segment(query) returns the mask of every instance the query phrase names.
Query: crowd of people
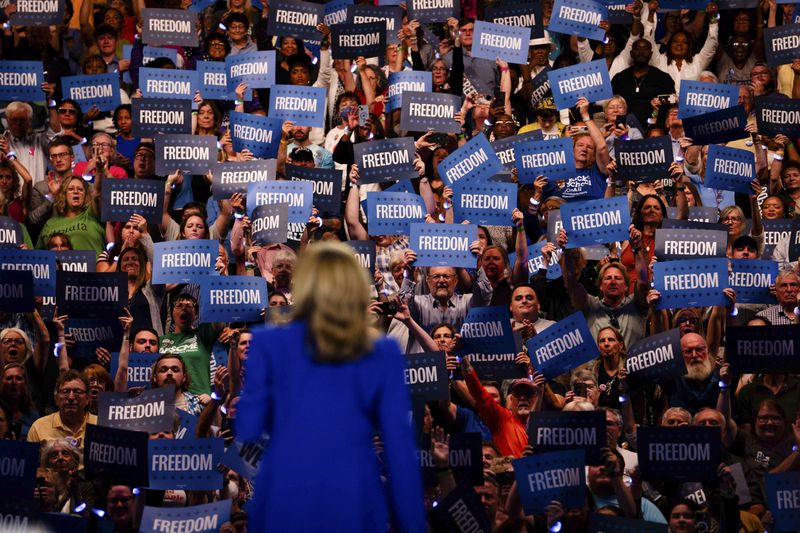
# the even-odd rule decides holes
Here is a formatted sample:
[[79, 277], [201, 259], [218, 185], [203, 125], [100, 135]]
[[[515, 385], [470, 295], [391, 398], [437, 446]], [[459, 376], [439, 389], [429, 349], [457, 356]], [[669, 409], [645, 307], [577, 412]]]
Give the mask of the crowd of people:
[[[599, 22], [606, 35], [602, 42], [550, 31], [530, 40], [526, 64], [472, 57], [474, 24], [503, 2], [456, 1], [457, 16], [427, 25], [408, 18], [401, 2], [402, 24], [383, 57], [331, 59], [329, 25], [319, 24], [319, 43], [268, 34], [270, 7], [266, 1], [64, 0], [64, 24], [48, 27], [3, 25], [2, 59], [42, 62], [45, 76], [41, 100], [3, 102], [0, 144], [0, 215], [18, 224], [25, 238], [21, 250], [95, 251], [94, 272], [125, 272], [128, 290], [120, 337], [88, 357], [78, 355], [81, 342], [69, 333], [70, 317], [37, 297], [33, 312], [0, 312], [0, 436], [41, 445], [34, 494], [15, 496], [35, 503], [37, 510], [110, 522], [116, 531], [139, 531], [144, 507], [187, 507], [228, 500], [232, 511], [220, 531], [246, 531], [249, 524], [291, 530], [303, 523], [337, 531], [336, 521], [368, 529], [425, 530], [443, 528], [440, 503], [464, 483], [449, 461], [450, 437], [477, 432], [482, 442], [483, 481], [469, 488], [481, 502], [485, 531], [588, 531], [592, 515], [600, 514], [640, 521], [643, 531], [777, 532], [764, 480], [767, 475], [800, 470], [800, 380], [791, 373], [746, 374], [725, 358], [728, 327], [798, 326], [800, 273], [789, 238], [767, 243], [765, 224], [800, 216], [800, 153], [792, 136], [760, 134], [755, 120], [755, 97], [800, 98], [800, 58], [776, 68], [765, 61], [764, 30], [796, 23], [795, 4], [760, 0], [732, 10], [721, 0], [702, 9], [663, 10], [655, 0], [624, 5], [624, 23]], [[133, 137], [132, 100], [143, 97], [138, 85], [140, 67], [193, 70], [199, 61], [224, 62], [227, 56], [274, 49], [276, 84], [323, 87], [327, 93], [324, 127], [283, 124], [275, 178], [285, 180], [290, 165], [340, 170], [342, 195], [339, 210], [314, 209], [306, 224], [290, 225], [284, 244], [255, 242], [244, 195], [213, 196], [214, 174], [156, 173], [156, 140]], [[517, 185], [517, 205], [508, 211], [506, 225], [478, 226], [478, 240], [470, 245], [475, 267], [419, 266], [408, 235], [373, 235], [362, 200], [392, 184], [361, 183], [352, 145], [410, 136], [415, 143], [413, 191], [424, 202], [426, 223], [470, 223], [454, 214], [454, 191], [439, 173], [439, 163], [476, 136], [495, 141], [536, 130], [546, 139], [569, 138], [574, 149], [575, 177], [521, 183], [514, 168], [505, 179]], [[284, 456], [269, 455], [257, 479], [222, 464], [223, 482], [217, 490], [147, 489], [88, 474], [83, 469], [86, 426], [95, 424], [102, 392], [140, 392], [174, 385], [176, 409], [198, 418], [193, 435], [183, 433], [178, 415], [173, 430], [150, 434], [151, 439], [222, 438], [226, 447], [271, 432]], [[662, 310], [653, 283], [657, 232], [668, 218], [688, 219], [693, 207], [713, 207], [715, 222], [727, 228], [727, 258], [775, 260], [774, 305], [738, 303], [735, 290], [725, 289], [726, 305]], [[528, 436], [531, 413], [603, 411], [607, 436], [600, 462], [586, 466], [585, 501], [580, 507], [553, 500], [540, 515], [524, 510], [512, 461], [538, 455]], [[152, 284], [154, 243], [207, 238], [219, 242], [215, 270], [219, 275], [260, 276], [267, 280], [269, 308], [260, 323], [209, 323], [200, 321], [199, 284]], [[754, 154], [756, 174], [750, 194], [706, 187], [708, 148], [685, 136], [678, 100], [683, 80], [734, 85], [747, 117], [746, 136], [725, 144]], [[303, 338], [295, 328], [276, 336], [269, 370], [250, 344], [256, 327], [293, 328], [307, 320], [321, 361], [334, 368], [360, 351], [397, 351], [373, 334], [386, 334], [403, 354], [434, 353], [446, 359], [448, 396], [439, 400], [409, 403], [406, 388], [372, 373], [368, 363], [352, 374], [303, 367]], [[711, 426], [720, 428], [722, 459], [715, 482], [670, 483], [642, 479], [637, 451], [637, 427]], [[349, 288], [348, 279], [309, 270], [297, 277], [295, 264], [309, 254], [322, 270], [340, 260], [316, 241], [367, 241], [375, 245], [368, 327], [355, 337], [343, 315], [358, 298], [326, 303], [313, 298], [320, 279]], [[461, 98], [458, 134], [401, 131], [400, 109], [387, 110], [390, 74], [410, 70], [432, 72], [432, 91]], [[548, 232], [548, 218], [571, 201], [627, 197], [632, 222], [627, 241], [606, 244], [601, 255], [570, 247], [567, 231]], [[514, 360], [520, 379], [491, 381], [460, 351], [462, 326], [472, 308], [502, 307], [521, 343]], [[583, 314], [601, 356], [547, 380], [528, 353], [528, 342], [577, 311]], [[255, 88], [249, 101], [244, 83], [230, 100], [194, 99], [193, 135], [216, 137], [220, 163], [254, 160], [250, 150], [235, 151], [229, 128], [231, 111], [267, 116], [270, 89]], [[580, 97], [570, 109], [557, 109], [550, 91], [542, 91], [542, 72], [605, 59], [615, 96], [599, 103]], [[126, 222], [103, 222], [102, 185], [120, 179], [160, 180], [164, 185], [164, 215], [156, 225], [136, 213]], [[189, 11], [198, 18], [199, 47], [162, 47], [171, 54], [144, 62], [141, 13], [148, 6]], [[686, 375], [658, 382], [629, 379], [625, 357], [638, 342], [677, 329]], [[669, 138], [675, 163], [656, 181], [626, 182], [618, 177], [615, 140]], [[121, 106], [108, 113], [64, 97], [62, 79], [67, 76], [118, 73]], [[303, 443], [288, 445], [281, 431], [317, 436], [338, 427], [375, 436], [360, 465], [357, 459], [366, 446], [339, 433], [330, 443], [330, 453], [306, 458]], [[423, 489], [419, 459], [404, 463], [405, 426], [436, 465], [436, 481]], [[377, 522], [352, 520], [351, 512], [367, 512], [381, 483], [395, 492]], [[337, 388], [310, 390], [300, 378], [275, 370], [277, 355], [291, 356], [312, 382], [337, 383]], [[147, 388], [129, 384], [132, 355], [156, 353]], [[339, 403], [376, 413], [369, 422], [336, 425]], [[313, 468], [329, 468], [332, 477], [308, 493], [335, 502], [337, 507], [305, 498]], [[262, 402], [283, 393], [293, 413], [273, 413], [265, 423]], [[542, 242], [540, 270], [529, 270], [529, 246]], [[539, 29], [548, 27], [555, 2], [542, 0]], [[253, 518], [271, 506], [285, 505], [268, 521]], [[251, 386], [248, 365], [256, 355], [257, 377]], [[368, 392], [350, 399], [340, 385]], [[333, 523], [313, 521], [318, 506]], [[414, 427], [400, 407], [413, 404]], [[5, 21], [17, 8], [9, 2], [1, 14]], [[271, 467], [283, 484], [270, 484]]]

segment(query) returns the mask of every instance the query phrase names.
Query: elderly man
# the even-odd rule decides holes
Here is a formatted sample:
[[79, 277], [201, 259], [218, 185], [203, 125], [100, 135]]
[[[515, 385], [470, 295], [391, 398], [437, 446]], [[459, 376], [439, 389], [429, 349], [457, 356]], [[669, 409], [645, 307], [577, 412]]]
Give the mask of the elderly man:
[[33, 109], [28, 103], [16, 101], [9, 104], [6, 109], [6, 114], [9, 130], [3, 135], [8, 142], [10, 150], [14, 152], [18, 160], [28, 171], [33, 178], [34, 184], [45, 179], [47, 167], [47, 148], [50, 142], [60, 133], [61, 129], [53, 130], [52, 126], [41, 133], [32, 133]]
[[795, 324], [797, 318], [795, 313], [795, 309], [798, 304], [798, 294], [800, 291], [800, 276], [792, 270], [782, 270], [775, 279], [775, 291], [778, 304], [767, 308], [756, 315], [767, 319], [774, 325], [788, 325]]
[[[122, 156], [116, 150], [116, 140], [106, 133], [101, 132], [93, 135], [90, 142], [90, 148], [91, 152], [87, 154], [89, 158], [95, 153], [101, 153], [104, 160], [109, 162], [109, 170], [108, 175], [113, 178], [128, 178], [127, 172], [122, 167], [112, 164], [112, 162], [118, 162]], [[93, 175], [96, 171], [93, 159], [87, 162], [80, 162], [75, 165], [74, 173], [78, 175]]]
[[70, 438], [75, 440], [78, 448], [82, 451], [86, 424], [97, 424], [97, 417], [88, 411], [89, 401], [88, 393], [90, 386], [89, 380], [83, 373], [73, 370], [69, 370], [60, 376], [56, 384], [55, 395], [58, 412], [37, 419], [31, 427], [27, 437], [29, 442], [38, 442], [61, 438]]
[[714, 361], [709, 355], [706, 340], [700, 335], [696, 333], [686, 333], [681, 339], [681, 348], [686, 370], [686, 375], [675, 379], [662, 385], [670, 407], [681, 407], [693, 414], [705, 407], [716, 407], [718, 398], [720, 375]]

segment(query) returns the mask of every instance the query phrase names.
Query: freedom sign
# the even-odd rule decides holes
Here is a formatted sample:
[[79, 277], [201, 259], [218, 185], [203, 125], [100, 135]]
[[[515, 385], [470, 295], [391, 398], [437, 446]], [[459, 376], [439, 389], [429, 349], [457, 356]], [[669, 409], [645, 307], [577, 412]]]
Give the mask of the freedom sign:
[[774, 68], [784, 64], [790, 63], [795, 59], [800, 58], [800, 24], [794, 24], [764, 29], [764, 39], [766, 59], [769, 66]]
[[326, 95], [326, 89], [321, 87], [312, 87], [289, 85], [275, 85], [270, 89], [269, 104], [269, 117], [284, 121], [290, 120], [297, 126], [322, 127], [324, 122]]
[[331, 59], [351, 59], [355, 57], [378, 57], [385, 53], [387, 38], [386, 24], [383, 20], [357, 24], [337, 24], [331, 28]]
[[388, 78], [388, 101], [386, 105], [386, 110], [391, 111], [400, 107], [400, 99], [403, 92], [408, 91], [427, 93], [432, 92], [432, 76], [431, 72], [425, 71], [407, 71], [390, 72]]
[[639, 181], [650, 182], [670, 176], [669, 167], [674, 162], [671, 139], [668, 135], [654, 138], [635, 140], [626, 140], [616, 139], [614, 145], [619, 179], [625, 181]]
[[521, 501], [526, 514], [530, 515], [543, 513], [553, 500], [558, 501], [566, 508], [582, 508], [585, 503], [585, 476], [586, 454], [584, 450], [573, 450], [544, 453], [513, 460], [514, 473]]
[[427, 210], [423, 200], [419, 195], [400, 192], [375, 192], [369, 191], [367, 195], [367, 213], [369, 230], [372, 235], [409, 235], [411, 223], [424, 223]]
[[162, 134], [155, 137], [156, 153], [156, 174], [161, 175], [168, 175], [179, 169], [191, 174], [205, 175], [213, 162], [216, 162], [218, 151], [216, 138], [212, 136], [199, 136], [184, 134]]
[[250, 183], [274, 180], [276, 176], [277, 161], [273, 159], [263, 160], [257, 159], [245, 161], [230, 161], [217, 164], [212, 175], [212, 190], [215, 200], [222, 200], [228, 199], [235, 193], [245, 195]]
[[15, 220], [6, 216], [0, 216], [0, 249], [7, 249], [5, 248], [18, 249], [24, 242], [24, 236], [21, 225]]
[[661, 382], [686, 375], [686, 370], [682, 355], [679, 329], [674, 329], [646, 337], [633, 345], [625, 362], [625, 367], [631, 379], [640, 382]]
[[186, 438], [184, 439], [156, 439], [148, 441], [149, 488], [160, 490], [176, 489], [181, 490], [214, 490], [222, 485], [222, 473], [217, 467], [221, 460], [224, 452], [223, 438]]
[[136, 98], [132, 100], [132, 135], [139, 137], [151, 138], [160, 133], [191, 134], [192, 130], [192, 102], [188, 100], [174, 99], [158, 99]]
[[453, 202], [455, 221], [468, 220], [472, 223], [480, 225], [492, 225], [505, 226], [510, 224], [512, 211], [517, 205], [517, 185], [513, 183], [491, 182], [469, 182], [464, 184], [454, 193]]
[[401, 102], [401, 130], [418, 132], [427, 131], [434, 131], [442, 133], [460, 133], [462, 127], [455, 119], [455, 115], [460, 109], [460, 96], [443, 93], [424, 92], [405, 90], [399, 98]]
[[480, 20], [475, 20], [474, 25], [472, 52], [473, 57], [486, 59], [492, 61], [498, 58], [513, 64], [526, 64], [528, 57], [528, 44], [530, 40], [530, 29], [516, 26], [509, 26], [502, 24], [497, 24]]
[[43, 65], [41, 61], [0, 61], [0, 99], [11, 101], [16, 100], [38, 102], [44, 100], [44, 94], [41, 88], [44, 78]]
[[453, 17], [458, 18], [461, 7], [460, 3], [455, 0], [409, 0], [406, 5], [407, 11], [407, 17], [409, 21], [416, 20], [423, 24], [439, 22], [445, 22], [448, 18]]
[[272, 117], [265, 117], [233, 111], [230, 111], [230, 129], [233, 148], [237, 153], [245, 149], [249, 150], [255, 157], [263, 159], [276, 159], [278, 155], [282, 133], [283, 120]]
[[127, 392], [101, 392], [98, 401], [98, 425], [120, 429], [124, 429], [149, 433], [157, 433], [163, 431], [172, 431], [174, 422], [175, 406], [175, 385], [167, 385], [158, 388], [144, 390], [138, 397], [130, 397]]
[[159, 46], [164, 45], [187, 47], [197, 47], [199, 43], [197, 29], [197, 14], [181, 9], [167, 9], [145, 8], [142, 12], [142, 42], [149, 45]]
[[226, 56], [225, 63], [227, 75], [228, 91], [232, 93], [241, 82], [247, 83], [250, 88], [269, 88], [275, 84], [275, 50], [269, 50]]
[[604, 58], [586, 63], [582, 63], [572, 66], [548, 71], [547, 75], [557, 110], [566, 109], [574, 106], [579, 98], [584, 97], [591, 102], [607, 99], [613, 96], [607, 64]]
[[[140, 533], [158, 533], [164, 531], [190, 531], [194, 533], [215, 533], [219, 531], [221, 526], [230, 519], [230, 502], [226, 499], [217, 502], [187, 507], [153, 507], [145, 506], [142, 515]], [[168, 441], [174, 442], [174, 439]]]
[[519, 182], [525, 184], [533, 184], [537, 176], [541, 175], [545, 176], [550, 180], [569, 179], [575, 176], [576, 169], [572, 141], [568, 138], [541, 140], [518, 142], [514, 144], [514, 161], [518, 174]]
[[[480, 433], [474, 432], [466, 433], [450, 433], [449, 438], [449, 465], [457, 482], [466, 478], [474, 486], [484, 485], [484, 476], [482, 456], [482, 437]], [[430, 436], [424, 434], [420, 448], [417, 452], [422, 470], [425, 487], [435, 487], [438, 483], [438, 473], [430, 449]]]
[[263, 246], [285, 243], [288, 239], [289, 221], [288, 223], [289, 211], [289, 207], [287, 203], [279, 203], [275, 204], [257, 206], [252, 212], [250, 216], [252, 225], [251, 229], [253, 242]]
[[376, 252], [376, 248], [375, 241], [371, 240], [353, 240], [345, 241], [345, 243], [352, 248], [355, 256], [361, 266], [366, 269], [370, 276], [374, 275]]
[[0, 271], [31, 271], [33, 275], [33, 290], [35, 296], [56, 296], [57, 268], [55, 255], [52, 251], [40, 250], [26, 250], [6, 248], [0, 250]]
[[323, 23], [325, 7], [319, 4], [297, 0], [273, 0], [270, 4], [270, 13], [267, 31], [268, 35], [285, 36], [290, 36], [312, 41], [320, 41], [321, 35], [316, 26]]
[[0, 312], [11, 313], [21, 313], [32, 312], [34, 308], [33, 271], [13, 271], [3, 270], [3, 278], [0, 282]]
[[196, 71], [166, 69], [142, 67], [139, 71], [139, 87], [144, 98], [186, 99], [192, 100], [198, 87], [198, 76]]
[[709, 145], [737, 140], [750, 136], [744, 129], [747, 123], [746, 114], [742, 105], [737, 105], [726, 109], [689, 117], [683, 120], [685, 135], [691, 138], [693, 145]]
[[[366, 31], [368, 23], [385, 21], [386, 24], [385, 29], [386, 44], [400, 44], [398, 33], [402, 25], [402, 12], [399, 7], [390, 5], [384, 6], [376, 6], [364, 4], [349, 6], [347, 12], [347, 23], [357, 25]], [[383, 56], [385, 52], [385, 47], [379, 51], [379, 56]], [[358, 55], [353, 55], [348, 58], [358, 57]], [[361, 54], [365, 57], [375, 57]], [[335, 60], [338, 57], [332, 56]]]
[[338, 169], [329, 169], [287, 164], [285, 172], [287, 179], [294, 181], [307, 181], [313, 184], [313, 205], [322, 214], [339, 214], [341, 207], [341, 184], [342, 172]]
[[735, 290], [737, 303], [776, 304], [778, 300], [770, 293], [770, 288], [778, 274], [779, 267], [776, 261], [749, 259], [731, 259], [731, 270], [729, 278], [729, 286]]
[[252, 215], [254, 209], [259, 206], [285, 203], [289, 204], [289, 223], [306, 223], [312, 211], [313, 197], [313, 184], [307, 181], [273, 181], [251, 183], [248, 187], [247, 198], [247, 206], [248, 214]]
[[413, 137], [402, 137], [389, 139], [358, 143], [353, 145], [353, 151], [359, 174], [359, 182], [364, 183], [376, 183], [406, 179], [418, 178], [419, 174], [413, 164], [415, 157], [415, 146]]
[[[559, 263], [563, 250], [557, 247], [551, 254], [552, 259], [548, 259], [548, 264], [545, 266], [542, 250], [548, 241], [540, 241], [528, 247], [528, 255], [527, 268], [529, 277], [537, 274], [539, 270], [546, 270], [546, 279], [551, 280], [555, 280], [562, 276], [561, 268]], [[509, 263], [513, 265], [516, 260], [516, 254], [512, 252], [509, 256]]]
[[773, 516], [778, 530], [787, 532], [795, 530], [800, 522], [800, 488], [800, 471], [790, 471], [776, 474], [766, 473], [764, 479], [766, 494], [770, 511]]
[[164, 190], [164, 183], [158, 180], [132, 179], [113, 179], [104, 181], [102, 189], [101, 221], [127, 222], [133, 214], [138, 214], [144, 217], [148, 223], [157, 224], [161, 223], [163, 214]]
[[656, 301], [656, 309], [674, 309], [686, 307], [698, 307], [705, 306], [726, 305], [727, 301], [723, 291], [728, 285], [728, 260], [723, 258], [685, 260], [658, 262], [654, 265], [653, 283], [655, 289], [661, 293], [661, 297]]
[[605, 37], [605, 31], [600, 26], [601, 21], [607, 21], [609, 17], [607, 8], [604, 2], [595, 0], [555, 0], [548, 27], [549, 31], [570, 35], [575, 35], [589, 39], [602, 41]]
[[437, 167], [439, 174], [448, 186], [456, 190], [461, 183], [480, 180], [486, 181], [503, 169], [502, 164], [484, 135], [477, 135], [472, 139], [445, 158]]
[[491, 307], [474, 307], [470, 309], [463, 323], [460, 331], [462, 340], [459, 352], [461, 357], [468, 356], [471, 364], [477, 369], [480, 376], [485, 379], [513, 379], [527, 376], [527, 370], [514, 362], [517, 352], [513, 331], [508, 316], [508, 309], [504, 306], [493, 306]]
[[554, 324], [527, 341], [528, 354], [535, 369], [549, 379], [557, 377], [586, 362], [599, 356], [599, 350], [590, 332], [582, 312], [578, 311]]
[[469, 268], [474, 268], [476, 259], [469, 247], [477, 238], [477, 226], [472, 224], [440, 224], [412, 223], [410, 233], [411, 248], [417, 253], [417, 259], [414, 266], [445, 266]]
[[727, 231], [710, 229], [669, 229], [657, 228], [655, 238], [655, 254], [659, 261], [667, 261], [697, 259], [703, 257], [713, 257], [722, 258], [726, 257], [728, 236]]
[[795, 355], [800, 347], [800, 325], [782, 325], [753, 327], [741, 326], [729, 326], [726, 330], [726, 358], [736, 373], [800, 373], [800, 361]]
[[[234, 90], [229, 89], [228, 80], [228, 70], [224, 62], [214, 61], [196, 61], [196, 69], [198, 73], [198, 84], [201, 95], [204, 99], [221, 100], [234, 100], [238, 98]], [[252, 88], [248, 87], [244, 95], [244, 100], [248, 101], [252, 100]]]
[[663, 427], [641, 427], [637, 429], [637, 445], [640, 471], [644, 480], [652, 480], [682, 482], [692, 481], [711, 482], [717, 480], [717, 470], [721, 461], [721, 436], [720, 427], [693, 427], [689, 426]]
[[756, 176], [755, 163], [755, 155], [750, 151], [714, 144], [710, 144], [708, 148], [708, 156], [704, 183], [706, 187], [737, 192], [745, 194], [753, 194], [751, 183]]
[[268, 305], [266, 278], [258, 276], [206, 276], [200, 280], [200, 320], [205, 323], [224, 322], [257, 322], [261, 320], [261, 313]]
[[425, 401], [437, 401], [449, 398], [449, 388], [448, 374], [446, 367], [445, 353], [441, 351], [406, 354], [406, 367], [404, 371], [405, 384], [409, 387], [412, 396]]
[[119, 272], [90, 273], [74, 272], [62, 272], [57, 276], [56, 285], [56, 298], [60, 313], [75, 318], [103, 318], [109, 316], [120, 316], [122, 309], [128, 302], [127, 281], [127, 274]]
[[[3, 482], [0, 486], [0, 495], [5, 499], [13, 499], [22, 497], [32, 498], [36, 482], [36, 471], [39, 464], [38, 458], [39, 452], [39, 443], [31, 443], [23, 441], [7, 440], [0, 440], [0, 455], [3, 465]], [[15, 436], [20, 439], [20, 434]]]
[[64, 11], [65, 3], [58, 0], [16, 0], [5, 5], [16, 4], [16, 11], [10, 15], [9, 20], [10, 25], [15, 26], [43, 26], [60, 25], [64, 23]]
[[149, 436], [146, 432], [124, 430], [92, 424], [86, 424], [83, 454], [83, 463], [87, 473], [101, 475], [115, 483], [126, 484], [132, 487], [143, 487], [148, 485], [148, 444]]
[[800, 136], [800, 104], [797, 99], [790, 99], [771, 96], [764, 96], [755, 98], [755, 113], [758, 132], [763, 135], [774, 136], [779, 134], [783, 134], [790, 138], [794, 138]]
[[65, 333], [71, 336], [75, 342], [75, 347], [69, 350], [71, 356], [90, 360], [90, 362], [96, 362], [96, 350], [101, 347], [111, 352], [116, 351], [119, 347], [123, 332], [121, 324], [116, 316], [108, 316], [103, 318], [91, 319], [69, 318], [65, 326]]
[[529, 442], [535, 449], [538, 457], [540, 453], [555, 452], [561, 452], [567, 450], [584, 450], [586, 454], [586, 464], [597, 464], [601, 454], [601, 449], [607, 446], [606, 425], [605, 413], [601, 410], [594, 411], [570, 412], [549, 411], [545, 412], [531, 412], [528, 420], [527, 429]]
[[682, 119], [732, 107], [738, 103], [739, 86], [719, 83], [705, 82], [690, 80], [681, 80], [678, 113], [678, 117]]
[[114, 73], [72, 76], [62, 78], [64, 97], [77, 101], [81, 108], [88, 111], [92, 106], [96, 106], [101, 112], [110, 112], [115, 110], [120, 104], [119, 76]]
[[154, 252], [152, 278], [152, 284], [164, 284], [173, 283], [178, 284], [191, 283], [199, 276], [213, 275], [215, 262], [219, 252], [219, 244], [216, 240], [194, 239], [190, 240], [168, 241], [153, 244]]
[[540, 129], [529, 132], [492, 141], [491, 145], [497, 155], [503, 166], [504, 170], [509, 172], [515, 168], [516, 162], [516, 144], [531, 141], [539, 141], [543, 140], [543, 135]]
[[531, 29], [531, 38], [543, 37], [544, 28], [541, 22], [542, 18], [542, 9], [541, 4], [537, 2], [533, 3], [517, 1], [512, 1], [499, 4], [486, 5], [484, 8], [484, 19], [488, 22], [513, 26], [526, 27]]
[[564, 228], [569, 238], [566, 248], [573, 248], [626, 240], [629, 236], [630, 214], [627, 198], [623, 196], [618, 196], [611, 198], [567, 203], [561, 206], [561, 215]]
[[[127, 384], [129, 389], [133, 387], [138, 387], [149, 388], [152, 368], [160, 353], [142, 352], [130, 352], [128, 356]], [[119, 363], [118, 356], [112, 352], [112, 356], [110, 364], [111, 372], [111, 376], [116, 376]]]

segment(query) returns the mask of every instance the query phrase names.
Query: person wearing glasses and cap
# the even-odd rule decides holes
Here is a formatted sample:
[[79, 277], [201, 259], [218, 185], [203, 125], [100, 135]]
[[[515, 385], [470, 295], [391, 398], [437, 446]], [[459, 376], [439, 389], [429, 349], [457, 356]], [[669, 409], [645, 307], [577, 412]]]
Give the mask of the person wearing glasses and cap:
[[55, 389], [55, 397], [58, 411], [35, 420], [28, 433], [28, 442], [36, 443], [61, 438], [73, 439], [82, 455], [84, 437], [87, 424], [97, 424], [97, 417], [88, 412], [90, 383], [86, 375], [75, 370], [68, 370], [59, 377]]

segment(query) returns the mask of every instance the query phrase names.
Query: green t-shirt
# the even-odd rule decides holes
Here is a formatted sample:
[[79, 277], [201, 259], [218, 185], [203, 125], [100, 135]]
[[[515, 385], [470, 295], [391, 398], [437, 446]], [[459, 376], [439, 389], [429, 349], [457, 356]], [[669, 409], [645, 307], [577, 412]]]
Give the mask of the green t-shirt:
[[192, 330], [186, 333], [178, 332], [166, 334], [160, 337], [160, 353], [170, 353], [180, 355], [185, 362], [191, 381], [190, 392], [194, 394], [209, 394], [211, 389], [210, 372], [211, 353], [217, 334], [210, 323], [202, 323], [196, 330]]
[[63, 233], [69, 236], [74, 250], [92, 250], [98, 253], [103, 251], [105, 244], [105, 230], [91, 208], [88, 208], [75, 217], [54, 217], [48, 220], [43, 227], [37, 244], [37, 248], [43, 249], [51, 235], [55, 233]]

